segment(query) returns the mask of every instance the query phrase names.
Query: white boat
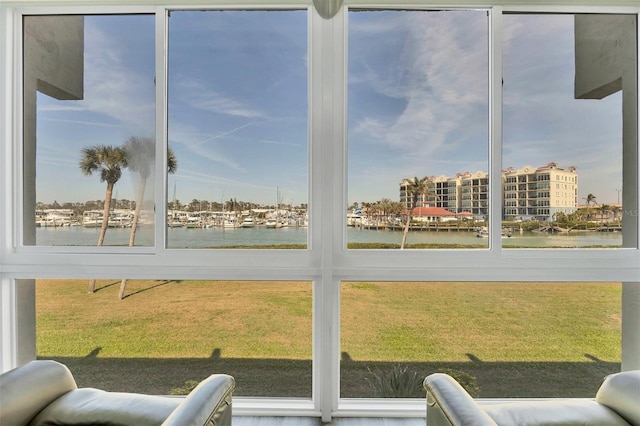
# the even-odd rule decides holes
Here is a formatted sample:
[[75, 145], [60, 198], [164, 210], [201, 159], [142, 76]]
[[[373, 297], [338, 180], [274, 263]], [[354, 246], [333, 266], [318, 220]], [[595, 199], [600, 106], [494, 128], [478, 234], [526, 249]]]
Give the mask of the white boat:
[[237, 221], [234, 219], [225, 219], [223, 223], [223, 228], [228, 229], [233, 229], [238, 227]]
[[[487, 227], [483, 227], [478, 230], [478, 231], [476, 235], [478, 238], [488, 238], [489, 234], [488, 228]], [[512, 236], [512, 234], [511, 229], [507, 228], [503, 228], [501, 234], [502, 238], [508, 238]]]
[[276, 228], [278, 224], [277, 220], [273, 218], [269, 219], [266, 220], [265, 227], [268, 228]]
[[202, 222], [200, 218], [195, 216], [190, 216], [185, 223], [184, 226], [188, 228], [201, 228], [203, 227]]
[[274, 217], [267, 219], [265, 226], [268, 228], [280, 228], [286, 225], [283, 220], [280, 216], [280, 205], [282, 201], [280, 193], [277, 187], [277, 191], [276, 202], [274, 212]]
[[82, 226], [85, 227], [90, 228], [94, 228], [101, 227], [102, 223], [102, 219], [90, 219], [82, 222]]
[[241, 227], [246, 228], [250, 228], [255, 227], [255, 223], [254, 219], [250, 217], [245, 217], [247, 218], [244, 218], [241, 224]]
[[57, 227], [70, 226], [72, 221], [64, 217], [51, 216], [47, 216], [36, 221], [36, 227]]
[[281, 219], [279, 220], [275, 218], [269, 218], [265, 223], [265, 227], [274, 229], [272, 228], [278, 229], [286, 226], [286, 222], [285, 222]]

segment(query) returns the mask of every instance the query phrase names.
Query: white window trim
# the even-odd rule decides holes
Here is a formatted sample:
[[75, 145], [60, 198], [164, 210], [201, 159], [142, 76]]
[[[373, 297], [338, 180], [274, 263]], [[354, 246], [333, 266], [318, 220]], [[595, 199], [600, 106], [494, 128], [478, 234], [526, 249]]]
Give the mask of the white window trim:
[[[346, 249], [345, 223], [346, 187], [346, 112], [347, 82], [346, 7], [361, 7], [434, 9], [477, 8], [490, 10], [490, 114], [492, 118], [490, 132], [490, 185], [494, 188], [501, 169], [501, 73], [501, 24], [502, 12], [599, 13], [640, 13], [636, 0], [613, 0], [605, 6], [598, 0], [536, 1], [534, 6], [523, 0], [478, 2], [459, 0], [454, 5], [444, 1], [347, 1], [332, 20], [324, 20], [314, 12], [311, 1], [283, 0], [274, 5], [265, 0], [246, 1], [240, 6], [221, 0], [165, 1], [143, 0], [115, 3], [107, 0], [9, 0], [0, 5], [0, 161], [2, 175], [0, 207], [0, 372], [19, 364], [18, 349], [21, 334], [18, 322], [20, 307], [16, 279], [32, 280], [39, 277], [64, 278], [112, 278], [114, 270], [131, 278], [167, 278], [261, 280], [305, 280], [313, 282], [313, 400], [241, 398], [234, 399], [234, 413], [258, 415], [301, 415], [320, 416], [326, 421], [332, 416], [424, 416], [424, 400], [387, 401], [339, 399], [339, 328], [340, 282], [348, 280], [405, 281], [515, 281], [585, 281], [623, 282], [623, 369], [640, 368], [640, 338], [636, 335], [640, 320], [640, 253], [637, 247], [640, 217], [628, 222], [635, 248], [602, 250], [500, 250], [500, 215], [491, 214], [490, 248], [486, 250], [440, 250], [395, 252]], [[21, 166], [15, 153], [20, 151], [21, 131], [20, 84], [19, 13], [156, 13], [156, 69], [157, 75], [156, 112], [158, 141], [166, 148], [166, 64], [163, 55], [166, 45], [166, 9], [203, 8], [309, 8], [309, 106], [310, 229], [308, 250], [283, 251], [232, 251], [164, 250], [165, 230], [157, 226], [155, 247], [137, 249], [83, 248], [81, 253], [53, 247], [14, 247], [16, 223], [20, 223], [22, 205], [19, 179]], [[157, 179], [156, 200], [166, 199], [166, 174], [162, 172], [163, 157], [158, 155]], [[624, 197], [627, 204], [638, 206], [640, 187], [636, 171], [634, 191], [626, 190]], [[491, 211], [501, 211], [500, 197], [491, 197]], [[640, 164], [636, 148], [636, 158], [625, 158], [626, 164]], [[166, 206], [161, 206], [155, 217], [165, 218]], [[251, 257], [253, 266], [247, 267], [246, 258]]]

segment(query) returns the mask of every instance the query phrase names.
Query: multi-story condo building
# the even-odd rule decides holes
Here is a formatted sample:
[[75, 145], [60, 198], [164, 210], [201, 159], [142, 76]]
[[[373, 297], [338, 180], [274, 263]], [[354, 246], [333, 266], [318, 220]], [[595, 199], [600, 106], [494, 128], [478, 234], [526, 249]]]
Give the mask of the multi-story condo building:
[[536, 218], [540, 220], [553, 220], [557, 213], [571, 214], [577, 210], [578, 202], [578, 175], [574, 166], [565, 169], [561, 168], [555, 163], [551, 162], [544, 166], [536, 168], [527, 166], [517, 170], [512, 167], [502, 171], [503, 193], [503, 215], [504, 219], [523, 218]]
[[[571, 214], [577, 210], [578, 202], [578, 175], [575, 167], [560, 168], [556, 163], [552, 162], [540, 167], [525, 166], [519, 169], [510, 167], [502, 171], [502, 215], [505, 220], [522, 219], [526, 220], [533, 219], [544, 221], [553, 220], [557, 213]], [[454, 213], [470, 212], [477, 217], [483, 217], [488, 214], [489, 204], [489, 191], [488, 176], [486, 172], [479, 171], [474, 173], [464, 172], [451, 177], [445, 175], [429, 177], [428, 189], [418, 197], [418, 206], [430, 205], [443, 208]], [[409, 180], [405, 179], [400, 184], [400, 200], [408, 209], [410, 202], [407, 192]]]

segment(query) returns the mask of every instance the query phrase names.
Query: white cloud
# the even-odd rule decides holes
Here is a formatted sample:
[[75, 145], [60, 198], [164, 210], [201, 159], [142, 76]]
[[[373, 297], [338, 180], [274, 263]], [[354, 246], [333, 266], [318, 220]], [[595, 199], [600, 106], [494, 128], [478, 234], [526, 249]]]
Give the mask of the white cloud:
[[[194, 128], [190, 126], [178, 123], [172, 122], [169, 132], [169, 144], [173, 149], [180, 164], [181, 158], [189, 158], [191, 162], [189, 169], [197, 169], [203, 167], [202, 162], [203, 159], [208, 160], [207, 167], [211, 167], [211, 163], [215, 163], [226, 166], [233, 170], [240, 172], [245, 172], [244, 167], [225, 151], [222, 146], [218, 145], [213, 141], [225, 134], [229, 134], [238, 129], [216, 134], [203, 134], [199, 132]], [[181, 149], [185, 149], [190, 155], [186, 157], [180, 155]]]
[[101, 113], [132, 127], [138, 132], [153, 134], [155, 125], [155, 99], [154, 78], [153, 74], [143, 75], [127, 64], [129, 59], [126, 55], [127, 47], [119, 43], [117, 39], [107, 36], [96, 26], [90, 24], [90, 20], [85, 20], [85, 89], [84, 100], [78, 101], [76, 107], [80, 106], [86, 111]]
[[[105, 122], [96, 121], [78, 120], [68, 119], [52, 118], [42, 117], [38, 120], [43, 121], [60, 122], [64, 123], [85, 125], [90, 126], [105, 127], [118, 128], [122, 128], [126, 126], [122, 124], [103, 123]], [[39, 111], [45, 110], [47, 109], [39, 109]]]
[[223, 96], [203, 83], [193, 79], [181, 78], [175, 92], [179, 93], [180, 100], [194, 108], [215, 113], [247, 118], [258, 118], [263, 117], [263, 113], [246, 105], [242, 102], [238, 100]]
[[[385, 96], [404, 100], [406, 105], [399, 115], [392, 119], [368, 116], [358, 123], [356, 129], [391, 146], [410, 152], [416, 157], [425, 159], [431, 157], [445, 145], [449, 147], [459, 142], [451, 137], [453, 132], [472, 121], [478, 121], [477, 111], [487, 110], [488, 101], [488, 82], [487, 78], [488, 56], [486, 15], [467, 12], [441, 12], [435, 13], [412, 12], [404, 14], [406, 22], [397, 25], [396, 30], [407, 29], [406, 38], [398, 59], [386, 58], [395, 67], [392, 71], [369, 68], [350, 82], [367, 81], [373, 90]], [[486, 113], [479, 119], [486, 122]]]

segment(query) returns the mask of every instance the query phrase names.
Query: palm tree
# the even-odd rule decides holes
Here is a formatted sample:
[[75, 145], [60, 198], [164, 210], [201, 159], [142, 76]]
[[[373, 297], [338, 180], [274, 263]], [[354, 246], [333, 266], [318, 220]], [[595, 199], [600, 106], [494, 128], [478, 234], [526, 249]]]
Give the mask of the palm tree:
[[587, 205], [587, 219], [590, 219], [591, 215], [591, 203], [596, 204], [596, 196], [591, 193], [589, 193], [586, 198], [582, 198], [586, 201]]
[[[100, 182], [107, 182], [101, 229], [97, 245], [102, 246], [108, 225], [109, 215], [114, 185], [120, 178], [122, 174], [122, 169], [127, 167], [127, 157], [123, 148], [101, 145], [96, 145], [92, 147], [86, 147], [81, 150], [82, 156], [79, 166], [84, 175], [88, 176], [96, 172], [100, 172]], [[93, 293], [95, 289], [95, 280], [90, 280], [88, 292]]]
[[[155, 143], [153, 139], [147, 138], [131, 137], [125, 142], [123, 150], [126, 154], [128, 163], [128, 168], [139, 175], [139, 181], [136, 196], [135, 210], [131, 226], [129, 245], [130, 247], [134, 246], [135, 238], [140, 211], [144, 198], [144, 193], [146, 189], [146, 184], [151, 173], [155, 159]], [[167, 163], [168, 173], [174, 173], [177, 168], [177, 161], [172, 150], [168, 147], [167, 156]], [[123, 299], [127, 279], [122, 279], [118, 298]]]
[[611, 206], [610, 206], [606, 204], [601, 204], [599, 208], [599, 209], [601, 213], [601, 223], [604, 223], [605, 221], [605, 216], [607, 212], [611, 211]]
[[408, 180], [406, 191], [409, 202], [407, 218], [405, 225], [400, 249], [404, 249], [412, 215], [413, 208], [416, 207], [419, 197], [422, 196], [425, 198], [425, 194], [431, 186], [431, 182], [427, 176], [420, 179], [416, 177], [413, 178]]

